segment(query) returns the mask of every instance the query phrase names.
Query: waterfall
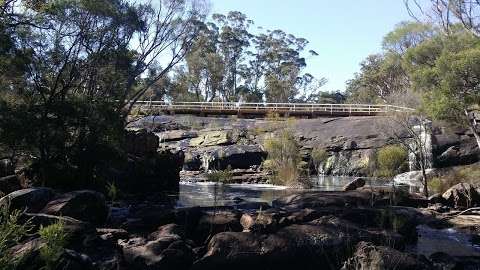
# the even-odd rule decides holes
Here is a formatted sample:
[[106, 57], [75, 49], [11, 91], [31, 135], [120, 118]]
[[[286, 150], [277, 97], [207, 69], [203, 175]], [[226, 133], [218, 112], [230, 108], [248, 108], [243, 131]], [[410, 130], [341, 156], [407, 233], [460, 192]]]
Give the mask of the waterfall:
[[423, 151], [425, 156], [425, 170], [433, 167], [432, 137], [432, 122], [428, 120], [424, 119], [419, 119], [419, 123], [412, 127], [413, 131], [418, 135], [419, 142], [412, 141], [410, 145], [414, 152], [410, 151], [409, 156], [409, 167], [410, 171], [419, 170], [419, 162], [417, 158], [418, 151]]

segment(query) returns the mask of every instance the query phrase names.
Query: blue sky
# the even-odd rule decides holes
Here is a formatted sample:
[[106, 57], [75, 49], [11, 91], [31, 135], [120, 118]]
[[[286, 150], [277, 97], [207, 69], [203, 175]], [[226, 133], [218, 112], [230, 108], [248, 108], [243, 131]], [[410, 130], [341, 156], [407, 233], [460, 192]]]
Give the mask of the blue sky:
[[306, 71], [317, 77], [326, 77], [329, 82], [322, 89], [330, 91], [345, 89], [345, 81], [351, 78], [355, 72], [359, 70], [359, 64], [367, 55], [381, 51], [382, 37], [393, 29], [395, 25], [401, 21], [411, 20], [402, 0], [266, 0], [210, 0], [212, 4], [211, 13], [224, 13], [234, 10], [244, 13], [255, 22], [253, 29], [260, 25], [267, 29], [281, 29], [288, 33], [305, 38], [310, 41], [309, 48], [314, 50], [320, 55], [308, 60], [308, 67]]

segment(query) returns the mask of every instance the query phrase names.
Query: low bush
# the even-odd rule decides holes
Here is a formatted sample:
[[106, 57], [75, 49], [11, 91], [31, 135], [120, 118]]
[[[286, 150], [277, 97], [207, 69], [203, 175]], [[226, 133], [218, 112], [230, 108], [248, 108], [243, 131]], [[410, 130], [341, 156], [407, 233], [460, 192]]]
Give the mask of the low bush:
[[209, 182], [220, 183], [228, 183], [232, 182], [233, 174], [231, 171], [232, 170], [228, 168], [225, 170], [215, 170], [210, 172], [206, 174], [206, 177]]
[[5, 207], [0, 207], [0, 270], [7, 270], [16, 269], [17, 264], [21, 258], [14, 258], [8, 251], [8, 249], [17, 244], [29, 233], [31, 229], [31, 225], [29, 221], [21, 225], [18, 221], [21, 213], [20, 211], [9, 211], [9, 207], [3, 206]]
[[290, 129], [284, 129], [279, 134], [267, 138], [264, 143], [264, 147], [268, 154], [268, 158], [263, 165], [265, 169], [271, 173], [271, 183], [279, 185], [294, 185], [301, 180], [303, 170], [301, 162], [300, 148], [298, 143], [295, 139]]
[[379, 176], [386, 177], [390, 178], [402, 172], [406, 171], [408, 163], [408, 153], [403, 147], [395, 145], [389, 145], [391, 146], [386, 146], [380, 149], [377, 154], [377, 160], [378, 172]]
[[480, 184], [480, 165], [471, 165], [469, 166], [464, 166], [452, 169], [451, 171], [440, 176], [432, 178], [428, 183], [428, 188], [434, 193], [443, 193], [453, 186], [460, 183]]
[[65, 231], [63, 222], [58, 222], [45, 227], [40, 227], [39, 232], [40, 238], [45, 241], [45, 245], [40, 249], [40, 257], [45, 265], [43, 269], [46, 270], [52, 270], [57, 269], [57, 267], [61, 262], [61, 258], [63, 254], [65, 245], [67, 244], [68, 236]]

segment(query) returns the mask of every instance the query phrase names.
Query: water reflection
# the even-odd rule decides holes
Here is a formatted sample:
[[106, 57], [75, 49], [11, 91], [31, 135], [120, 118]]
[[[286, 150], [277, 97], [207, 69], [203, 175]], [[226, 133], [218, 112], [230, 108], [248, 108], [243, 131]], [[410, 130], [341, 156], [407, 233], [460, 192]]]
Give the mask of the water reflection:
[[[337, 191], [342, 190], [343, 186], [351, 181], [356, 177], [336, 176], [321, 176], [312, 178], [312, 188], [307, 190], [297, 190], [284, 187], [262, 184], [218, 184], [206, 182], [198, 183], [181, 183], [180, 188], [179, 199], [176, 206], [183, 207], [195, 206], [232, 205], [241, 201], [254, 202], [265, 202], [270, 203], [277, 198], [300, 192], [317, 191]], [[371, 185], [375, 186], [384, 185], [384, 183], [374, 180], [367, 180], [367, 186]]]
[[471, 241], [472, 235], [467, 234], [460, 232], [453, 228], [443, 229], [434, 229], [424, 225], [417, 226], [418, 239], [417, 244], [411, 248], [412, 253], [422, 254], [428, 257], [429, 256], [437, 252], [441, 252], [446, 253], [452, 256], [480, 256], [480, 246], [472, 244]]

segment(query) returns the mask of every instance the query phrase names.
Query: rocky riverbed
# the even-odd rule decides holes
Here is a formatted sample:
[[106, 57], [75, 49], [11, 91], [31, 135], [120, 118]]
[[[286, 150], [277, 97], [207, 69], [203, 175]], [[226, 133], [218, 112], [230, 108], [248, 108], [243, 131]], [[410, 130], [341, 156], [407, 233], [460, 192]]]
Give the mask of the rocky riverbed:
[[[438, 212], [433, 201], [428, 201], [411, 195], [398, 198], [397, 206], [391, 206], [388, 194], [381, 190], [363, 189], [344, 192], [297, 192], [272, 201], [272, 203], [239, 201], [232, 206], [172, 208], [157, 195], [133, 196], [121, 201], [107, 203], [103, 195], [93, 191], [77, 191], [66, 193], [58, 193], [48, 188], [33, 188], [13, 192], [0, 200], [0, 205], [8, 202], [15, 209], [26, 209], [21, 220], [29, 220], [34, 226], [33, 233], [9, 250], [15, 256], [25, 256], [20, 269], [38, 269], [38, 252], [43, 242], [34, 231], [40, 226], [62, 221], [69, 236], [62, 259], [66, 269], [224, 269], [288, 269], [292, 267], [307, 269], [475, 269], [480, 266], [479, 219], [476, 215], [456, 215]], [[444, 207], [452, 205], [445, 201]]]

